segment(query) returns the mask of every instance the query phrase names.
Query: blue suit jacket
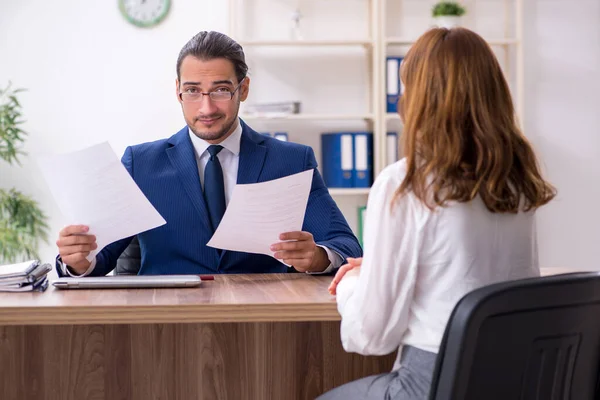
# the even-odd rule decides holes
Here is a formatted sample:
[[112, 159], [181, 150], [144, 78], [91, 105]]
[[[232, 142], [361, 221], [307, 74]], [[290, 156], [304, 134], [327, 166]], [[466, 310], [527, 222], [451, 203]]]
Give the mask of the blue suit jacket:
[[[195, 154], [187, 126], [170, 138], [128, 147], [122, 158], [122, 162], [144, 194], [167, 222], [163, 226], [138, 234], [142, 258], [139, 274], [203, 274], [226, 273], [267, 273], [286, 272], [288, 267], [270, 256], [229, 251], [219, 251], [206, 245], [213, 234], [201, 186]], [[311, 169], [315, 171], [302, 230], [312, 233], [316, 243], [335, 251], [345, 258], [362, 256], [362, 249], [343, 216], [330, 195], [318, 171], [313, 151], [310, 147], [283, 141], [259, 134], [242, 122], [242, 131], [237, 183], [246, 184], [272, 180]], [[97, 256], [97, 264], [91, 276], [105, 275], [114, 269], [118, 258], [133, 238], [127, 238], [108, 245]], [[56, 268], [61, 276], [61, 268]]]

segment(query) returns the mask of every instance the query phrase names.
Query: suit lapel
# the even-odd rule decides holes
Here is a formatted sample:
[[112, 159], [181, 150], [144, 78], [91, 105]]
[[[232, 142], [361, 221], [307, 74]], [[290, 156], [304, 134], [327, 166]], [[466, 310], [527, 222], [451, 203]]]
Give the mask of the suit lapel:
[[267, 148], [261, 144], [265, 139], [259, 134], [255, 132], [242, 121], [242, 128], [243, 126], [241, 141], [240, 145], [239, 162], [237, 181], [238, 184], [246, 184], [258, 182], [259, 177], [263, 167], [267, 153]]
[[168, 140], [172, 147], [166, 149], [167, 154], [171, 163], [177, 172], [177, 175], [181, 181], [185, 190], [194, 206], [198, 212], [207, 230], [212, 231], [206, 205], [202, 191], [196, 158], [192, 144], [188, 134], [187, 126]]

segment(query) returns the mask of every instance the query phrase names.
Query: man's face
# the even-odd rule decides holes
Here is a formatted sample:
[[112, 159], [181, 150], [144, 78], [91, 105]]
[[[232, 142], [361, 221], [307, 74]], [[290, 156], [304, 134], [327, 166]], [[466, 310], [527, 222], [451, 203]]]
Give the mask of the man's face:
[[[176, 81], [177, 97], [181, 105], [186, 122], [194, 134], [200, 138], [212, 144], [220, 143], [231, 134], [236, 127], [240, 102], [247, 99], [249, 88], [249, 78], [245, 77], [238, 89], [239, 82], [236, 77], [233, 63], [229, 60], [220, 58], [205, 61], [189, 55], [183, 59], [180, 69], [180, 80]], [[230, 100], [226, 94], [224, 100], [214, 100], [207, 95], [198, 95], [198, 93], [220, 92], [225, 93], [234, 93]]]

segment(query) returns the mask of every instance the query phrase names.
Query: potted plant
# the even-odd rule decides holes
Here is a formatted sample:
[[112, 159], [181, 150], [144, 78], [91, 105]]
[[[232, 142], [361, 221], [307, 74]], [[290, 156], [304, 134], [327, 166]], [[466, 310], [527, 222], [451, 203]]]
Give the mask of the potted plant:
[[[48, 232], [47, 217], [41, 210], [36, 202], [28, 196], [14, 189], [0, 188], [0, 264], [11, 263], [38, 258], [38, 247], [41, 241], [48, 242]], [[13, 90], [10, 83], [5, 89], [0, 88], [0, 159], [11, 165], [15, 163], [20, 165], [19, 157], [26, 154], [21, 148], [27, 134], [20, 128], [23, 123], [21, 107], [16, 95], [23, 90], [19, 89]]]
[[440, 27], [448, 28], [449, 29], [460, 25], [462, 15], [466, 14], [466, 9], [457, 2], [445, 1], [441, 1], [436, 3], [432, 10], [432, 14], [436, 25]]

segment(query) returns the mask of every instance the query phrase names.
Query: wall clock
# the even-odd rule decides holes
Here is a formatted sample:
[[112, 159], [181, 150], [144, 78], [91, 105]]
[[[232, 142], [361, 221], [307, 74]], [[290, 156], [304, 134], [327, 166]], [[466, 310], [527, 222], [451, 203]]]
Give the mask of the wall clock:
[[118, 0], [119, 9], [126, 20], [139, 27], [151, 27], [160, 23], [167, 15], [169, 11], [171, 3], [171, 0]]

